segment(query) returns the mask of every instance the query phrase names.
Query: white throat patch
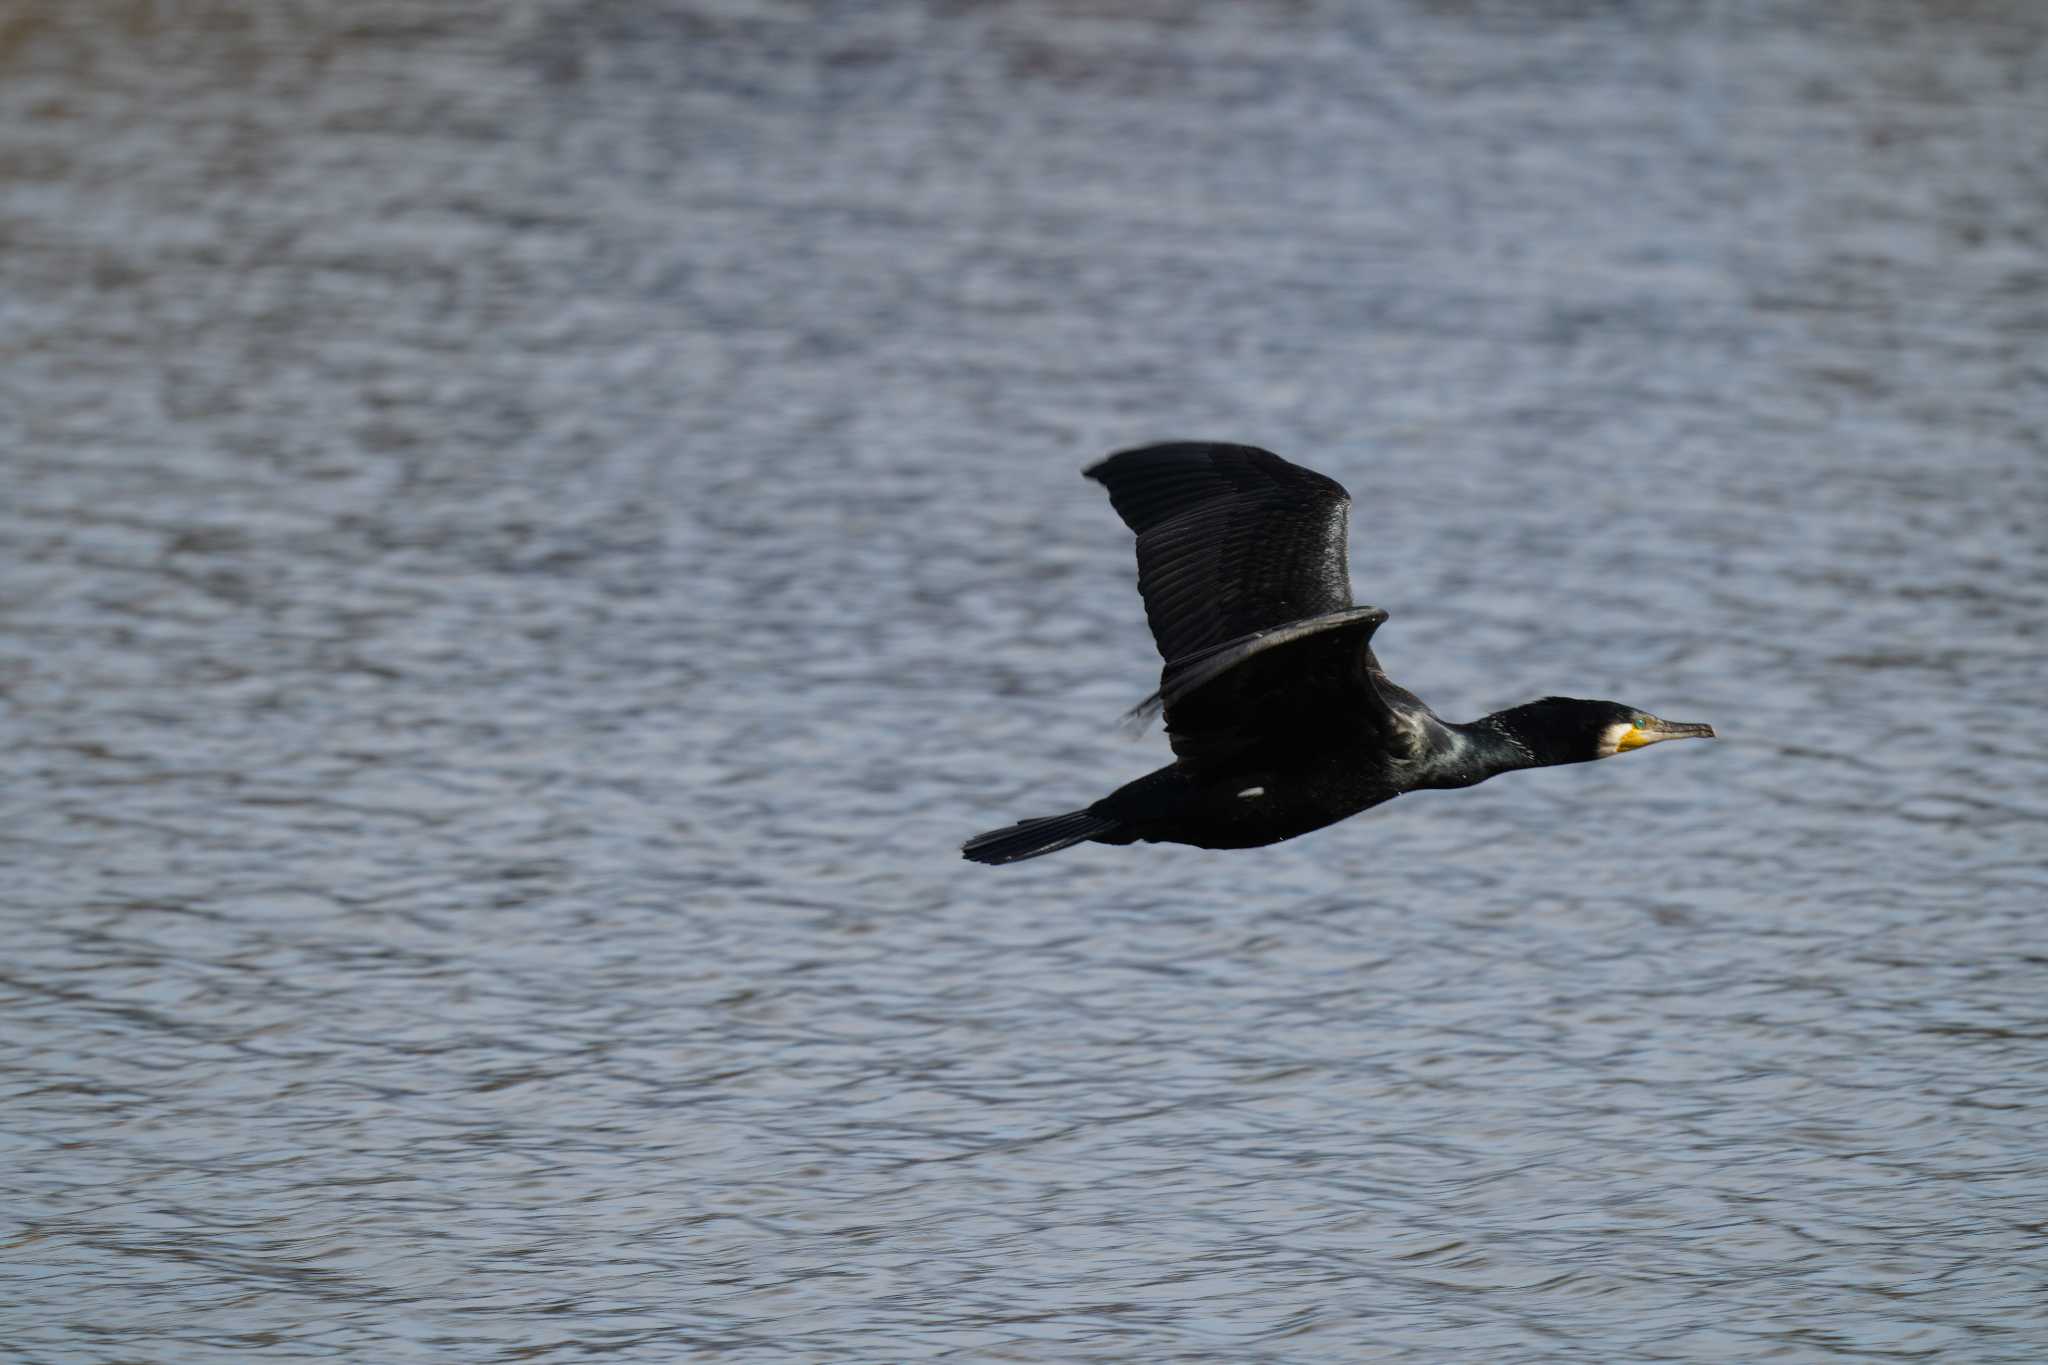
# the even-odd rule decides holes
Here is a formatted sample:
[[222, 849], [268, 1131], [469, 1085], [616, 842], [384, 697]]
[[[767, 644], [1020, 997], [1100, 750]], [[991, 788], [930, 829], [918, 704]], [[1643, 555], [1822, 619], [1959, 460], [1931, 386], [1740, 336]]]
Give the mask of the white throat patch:
[[1618, 722], [1607, 727], [1603, 732], [1598, 749], [1598, 757], [1603, 758], [1613, 756], [1619, 752], [1621, 740], [1634, 730], [1632, 723]]

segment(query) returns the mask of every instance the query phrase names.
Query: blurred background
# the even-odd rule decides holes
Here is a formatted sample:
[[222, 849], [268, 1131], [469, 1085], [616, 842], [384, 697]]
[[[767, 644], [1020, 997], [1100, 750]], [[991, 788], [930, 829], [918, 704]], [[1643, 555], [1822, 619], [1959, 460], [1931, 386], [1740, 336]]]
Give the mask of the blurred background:
[[[2039, 1360], [2048, 1349], [2044, 604], [2048, 604], [2048, 10], [2029, 0], [1173, 4], [1158, 0], [353, 0], [346, 4], [0, 0], [0, 1196], [0, 1346], [34, 1361], [289, 1360]], [[1377, 642], [1393, 675], [1457, 719], [1555, 691], [1715, 724], [1723, 740], [1405, 799], [1303, 840], [1248, 852], [1086, 847], [1006, 870], [961, 863], [966, 835], [1087, 802], [1165, 759], [1115, 723], [1156, 681], [1125, 532], [1080, 468], [1119, 446], [1184, 436], [1266, 444], [1351, 488], [1356, 595], [1393, 613]]]

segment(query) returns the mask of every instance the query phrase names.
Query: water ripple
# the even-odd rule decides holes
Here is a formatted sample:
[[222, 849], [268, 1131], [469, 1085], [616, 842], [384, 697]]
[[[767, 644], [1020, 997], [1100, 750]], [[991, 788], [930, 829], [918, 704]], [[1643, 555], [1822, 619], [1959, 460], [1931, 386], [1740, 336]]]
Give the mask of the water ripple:
[[[1601, 6], [1168, 11], [1142, 5], [364, 4], [327, 14], [21, 5], [0, 38], [9, 363], [0, 373], [10, 573], [0, 587], [0, 861], [9, 891], [0, 1338], [20, 1358], [1180, 1360], [2041, 1359], [2044, 1057], [2041, 676], [2041, 119], [2018, 98], [2048, 35], [2034, 7], [1898, 4], [1852, 15], [1720, 9], [1670, 22]], [[1116, 725], [1155, 677], [1125, 535], [1078, 468], [1118, 444], [1194, 434], [1260, 440], [1338, 474], [1356, 494], [1353, 564], [1390, 668], [1453, 715], [1563, 690], [1714, 721], [1720, 744], [1408, 798], [1314, 837], [1255, 853], [1083, 848], [997, 876], [953, 856], [974, 829], [1093, 798], [1165, 752]]]

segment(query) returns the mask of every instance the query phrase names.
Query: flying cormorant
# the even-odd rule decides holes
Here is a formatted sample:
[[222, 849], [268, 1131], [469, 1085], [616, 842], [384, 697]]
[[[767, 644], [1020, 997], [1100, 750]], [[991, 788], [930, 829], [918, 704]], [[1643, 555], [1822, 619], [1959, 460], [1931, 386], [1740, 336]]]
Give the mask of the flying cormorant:
[[1256, 447], [1221, 443], [1167, 443], [1118, 452], [1084, 472], [1106, 488], [1115, 510], [1137, 536], [1138, 587], [1164, 664], [1160, 687], [1138, 710], [1162, 709], [1176, 760], [1081, 810], [1022, 822], [968, 839], [962, 853], [972, 861], [1003, 865], [1090, 841], [1122, 845], [1140, 840], [1219, 848], [1259, 847], [1308, 833], [1412, 790], [1466, 787], [1508, 771], [1600, 759], [1668, 739], [1714, 736], [1710, 725], [1667, 722], [1612, 701], [1548, 697], [1461, 724], [1443, 720], [1418, 698], [1388, 679], [1370, 645], [1386, 611], [1352, 604], [1347, 559], [1349, 495], [1338, 482]]

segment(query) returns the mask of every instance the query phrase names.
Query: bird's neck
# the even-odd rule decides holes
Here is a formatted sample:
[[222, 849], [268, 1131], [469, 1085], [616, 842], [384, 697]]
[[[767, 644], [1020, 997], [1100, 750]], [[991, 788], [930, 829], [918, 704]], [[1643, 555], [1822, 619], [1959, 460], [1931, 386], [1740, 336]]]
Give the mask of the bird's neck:
[[1538, 701], [1492, 713], [1458, 728], [1487, 759], [1494, 773], [1577, 762], [1592, 756], [1567, 745], [1555, 723], [1545, 723], [1551, 716], [1544, 703]]
[[1441, 722], [1447, 741], [1435, 750], [1425, 768], [1426, 775], [1418, 785], [1443, 788], [1471, 786], [1503, 773], [1543, 765], [1546, 761], [1527, 741], [1527, 736], [1500, 723], [1501, 712], [1467, 723]]
[[1469, 786], [1523, 767], [1534, 767], [1527, 750], [1493, 726], [1493, 716], [1482, 716], [1465, 724], [1443, 724], [1451, 740], [1431, 764], [1430, 786]]
[[1515, 725], [1513, 711], [1494, 712], [1459, 728], [1468, 742], [1489, 766], [1489, 775], [1548, 765], [1551, 761], [1529, 733]]

